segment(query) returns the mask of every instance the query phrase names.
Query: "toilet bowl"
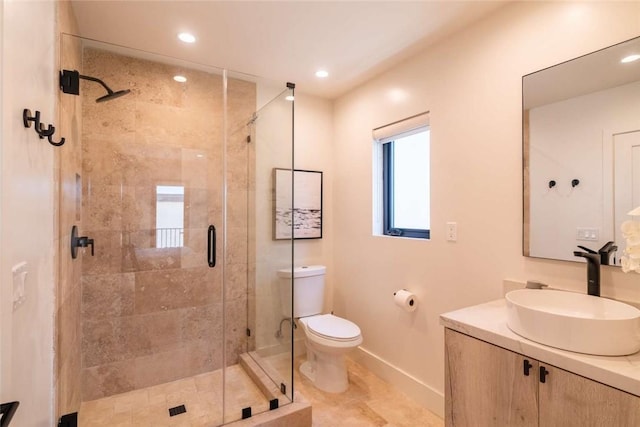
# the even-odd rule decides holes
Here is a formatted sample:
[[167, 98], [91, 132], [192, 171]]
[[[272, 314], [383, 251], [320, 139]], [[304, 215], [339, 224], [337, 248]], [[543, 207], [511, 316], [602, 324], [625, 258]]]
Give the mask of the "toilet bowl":
[[345, 359], [345, 355], [363, 342], [361, 331], [355, 323], [331, 314], [322, 314], [324, 299], [324, 280], [326, 268], [320, 265], [278, 270], [278, 275], [281, 281], [281, 292], [283, 315], [287, 316], [287, 309], [293, 301], [293, 316], [296, 322], [304, 331], [307, 356], [307, 360], [303, 362], [300, 368], [301, 373], [311, 381], [319, 389], [333, 393], [340, 393], [348, 390], [348, 377]]
[[348, 377], [345, 359], [345, 355], [363, 342], [361, 332], [358, 326], [350, 321], [331, 314], [322, 314], [297, 319], [302, 327], [306, 336], [307, 359], [300, 367], [301, 373], [314, 383], [317, 388], [332, 393], [340, 393], [348, 390]]

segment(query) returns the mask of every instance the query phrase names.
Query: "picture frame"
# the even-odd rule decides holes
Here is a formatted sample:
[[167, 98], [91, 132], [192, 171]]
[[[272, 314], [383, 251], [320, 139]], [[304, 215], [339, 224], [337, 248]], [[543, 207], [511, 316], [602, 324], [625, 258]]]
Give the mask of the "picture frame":
[[273, 168], [273, 187], [274, 191], [273, 206], [273, 240], [280, 240], [291, 239], [293, 234], [293, 239], [322, 239], [322, 187], [323, 171], [301, 170], [297, 169], [293, 170], [293, 177], [291, 169]]

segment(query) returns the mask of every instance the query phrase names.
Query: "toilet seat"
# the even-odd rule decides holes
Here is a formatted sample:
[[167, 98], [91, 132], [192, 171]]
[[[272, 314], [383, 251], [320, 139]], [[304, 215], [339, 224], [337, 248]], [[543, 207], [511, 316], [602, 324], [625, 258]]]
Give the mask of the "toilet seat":
[[325, 314], [323, 315], [312, 316], [306, 319], [306, 325], [309, 332], [317, 336], [328, 340], [346, 342], [357, 340], [361, 338], [361, 332], [359, 327], [354, 323], [350, 321], [331, 314]]

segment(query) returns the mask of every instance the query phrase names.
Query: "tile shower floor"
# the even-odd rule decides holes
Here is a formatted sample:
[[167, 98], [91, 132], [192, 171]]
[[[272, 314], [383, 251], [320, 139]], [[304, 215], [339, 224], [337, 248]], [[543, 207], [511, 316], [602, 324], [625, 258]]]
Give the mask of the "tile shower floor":
[[[79, 413], [79, 427], [161, 427], [165, 426], [210, 427], [221, 424], [222, 418], [222, 370], [89, 402], [84, 402]], [[348, 359], [350, 388], [343, 394], [325, 393], [315, 388], [306, 378], [299, 374], [298, 368], [304, 359], [300, 357], [295, 360], [295, 387], [313, 406], [313, 427], [417, 427], [444, 427], [444, 421], [416, 403], [358, 363]], [[267, 409], [268, 403], [260, 391], [238, 364], [227, 369], [226, 376], [229, 392], [226, 399], [227, 417], [226, 422], [237, 419], [243, 407], [252, 406], [254, 413]], [[282, 367], [286, 373], [288, 363], [286, 359], [276, 356], [267, 359], [275, 369]], [[187, 412], [170, 418], [168, 408], [185, 404]]]
[[[79, 413], [79, 427], [162, 427], [166, 426], [187, 427], [210, 427], [222, 424], [222, 409], [223, 405], [222, 390], [223, 378], [222, 369], [180, 380], [82, 403]], [[226, 370], [227, 395], [224, 403], [226, 408], [225, 422], [240, 419], [242, 408], [251, 406], [254, 413], [265, 411], [269, 405], [265, 397], [248, 376], [240, 365], [233, 365]], [[188, 412], [170, 417], [169, 409], [184, 404]]]

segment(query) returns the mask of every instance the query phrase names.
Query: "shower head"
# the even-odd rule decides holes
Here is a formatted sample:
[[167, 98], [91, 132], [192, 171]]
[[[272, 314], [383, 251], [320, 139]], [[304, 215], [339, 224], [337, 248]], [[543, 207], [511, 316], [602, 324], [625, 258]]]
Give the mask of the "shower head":
[[96, 99], [96, 102], [102, 102], [117, 98], [125, 95], [131, 92], [130, 91], [129, 89], [125, 89], [127, 90], [122, 90], [115, 92], [109, 90], [107, 95], [105, 95]]
[[78, 71], [64, 70], [60, 73], [60, 87], [64, 93], [79, 95], [79, 79], [82, 79], [96, 82], [103, 86], [107, 90], [107, 94], [96, 99], [96, 102], [102, 102], [117, 98], [130, 93], [129, 89], [119, 91], [115, 92], [108, 87], [103, 81], [97, 78], [89, 76], [80, 75]]

